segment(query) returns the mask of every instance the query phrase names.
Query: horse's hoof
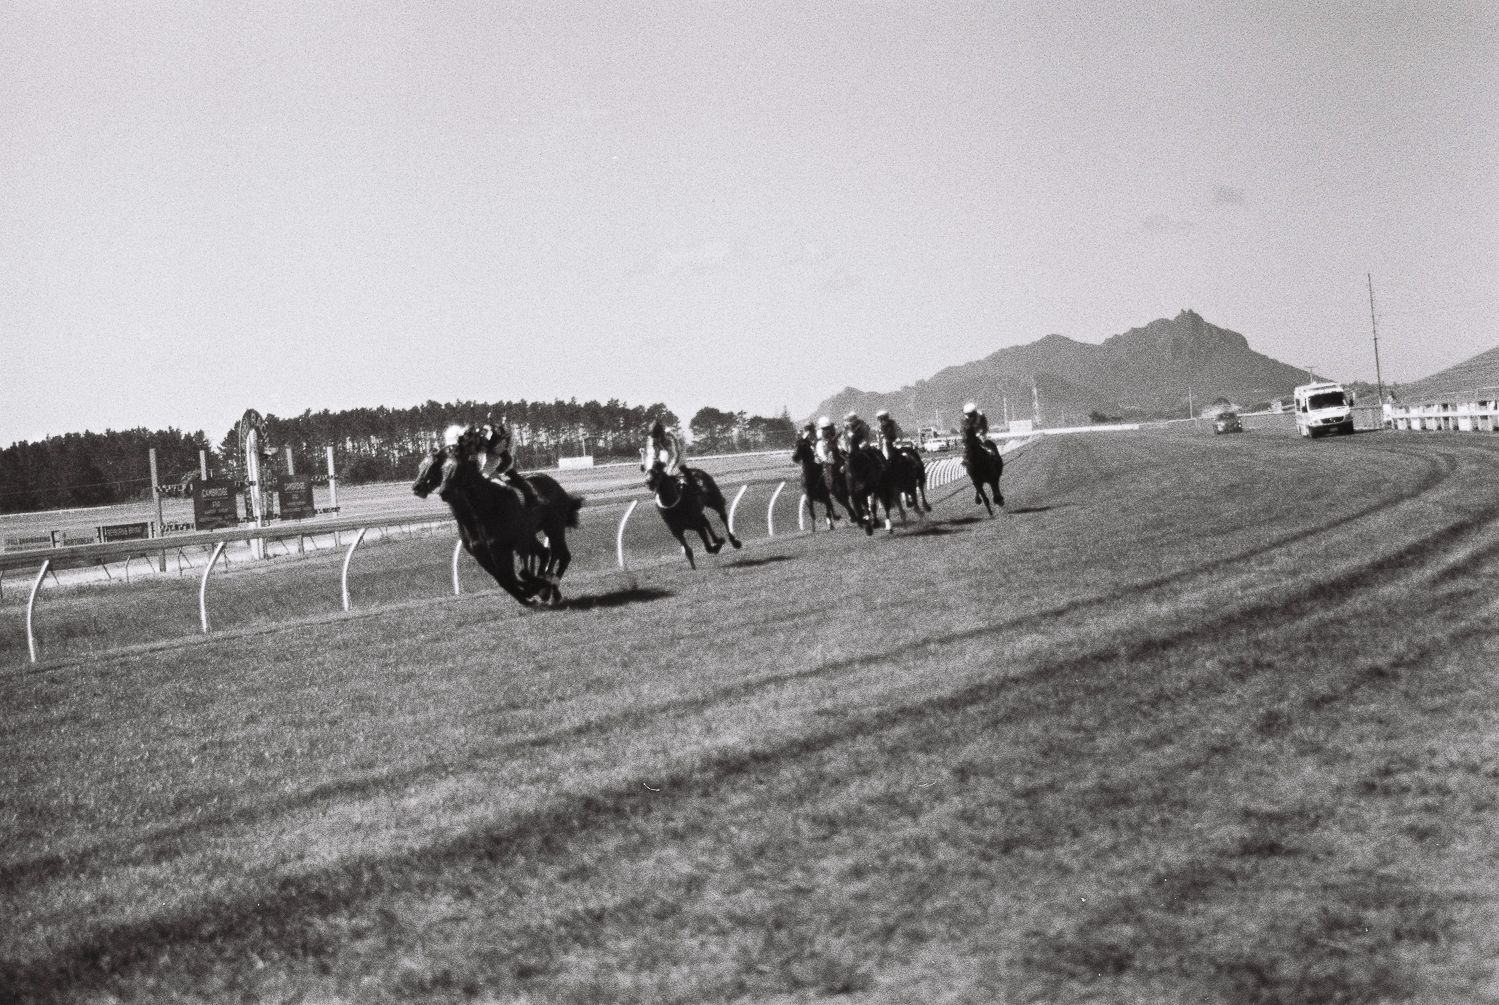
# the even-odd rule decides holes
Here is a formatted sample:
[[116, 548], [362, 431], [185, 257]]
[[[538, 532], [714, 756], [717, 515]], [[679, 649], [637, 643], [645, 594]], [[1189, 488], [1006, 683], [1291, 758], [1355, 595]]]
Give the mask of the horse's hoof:
[[707, 552], [711, 555], [717, 555], [721, 550], [722, 546], [722, 542], [711, 544], [706, 546]]
[[736, 550], [742, 548], [742, 543], [739, 539], [735, 538], [730, 538], [731, 543]]

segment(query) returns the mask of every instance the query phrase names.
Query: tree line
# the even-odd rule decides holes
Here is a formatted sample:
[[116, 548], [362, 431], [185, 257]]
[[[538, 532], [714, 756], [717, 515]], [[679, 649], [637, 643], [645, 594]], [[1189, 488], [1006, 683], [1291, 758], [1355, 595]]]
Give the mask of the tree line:
[[[279, 459], [290, 446], [297, 472], [324, 474], [326, 447], [334, 447], [334, 467], [341, 482], [352, 484], [411, 478], [421, 458], [440, 444], [448, 425], [505, 422], [512, 431], [516, 464], [525, 470], [555, 467], [559, 458], [589, 454], [605, 461], [635, 458], [651, 422], [659, 419], [667, 429], [682, 434], [680, 420], [664, 403], [633, 407], [617, 400], [579, 402], [575, 400], [544, 402], [429, 402], [402, 410], [385, 407], [311, 411], [293, 417], [264, 416], [267, 448], [274, 449]], [[204, 432], [129, 430], [64, 434], [36, 442], [20, 441], [0, 451], [0, 512], [104, 505], [150, 497], [149, 448], [157, 449], [159, 481], [185, 488], [199, 471], [199, 450], [208, 452], [211, 477], [243, 478], [237, 425], [214, 448]], [[774, 418], [704, 407], [689, 420], [692, 454], [790, 448], [795, 438], [795, 424], [785, 412]]]

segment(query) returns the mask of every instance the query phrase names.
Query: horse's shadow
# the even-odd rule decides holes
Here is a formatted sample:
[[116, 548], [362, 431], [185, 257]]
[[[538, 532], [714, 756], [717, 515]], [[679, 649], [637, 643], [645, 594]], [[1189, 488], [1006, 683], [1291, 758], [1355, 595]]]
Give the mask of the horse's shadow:
[[761, 566], [780, 562], [791, 561], [795, 556], [777, 555], [758, 558], [741, 559], [725, 564], [725, 568], [745, 568]]
[[601, 594], [589, 595], [565, 599], [551, 608], [555, 610], [587, 610], [601, 608], [611, 608], [668, 598], [674, 595], [671, 591], [655, 588], [636, 587], [623, 589]]
[[950, 527], [938, 525], [929, 525], [918, 529], [905, 532], [901, 536], [909, 537], [928, 536], [935, 536], [956, 533], [958, 532]]

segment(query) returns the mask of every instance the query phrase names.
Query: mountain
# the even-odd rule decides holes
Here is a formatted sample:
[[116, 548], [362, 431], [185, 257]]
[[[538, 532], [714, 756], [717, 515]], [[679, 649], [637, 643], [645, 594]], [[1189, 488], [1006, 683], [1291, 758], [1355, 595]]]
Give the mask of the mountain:
[[[1485, 400], [1498, 397], [1494, 392], [1499, 389], [1499, 347], [1479, 354], [1453, 366], [1415, 382], [1395, 386], [1394, 390], [1398, 401], [1405, 403], [1418, 403], [1426, 399], [1439, 398]], [[1387, 384], [1387, 394], [1392, 386]]]
[[814, 414], [838, 418], [852, 410], [867, 418], [884, 407], [908, 430], [931, 425], [954, 426], [966, 401], [975, 401], [994, 422], [1002, 422], [1006, 400], [1012, 417], [1031, 418], [1033, 380], [1044, 426], [1084, 423], [1091, 412], [1133, 419], [1188, 416], [1189, 401], [1198, 409], [1220, 398], [1243, 407], [1290, 394], [1295, 385], [1306, 382], [1306, 372], [1251, 350], [1244, 335], [1210, 324], [1189, 308], [1172, 319], [1159, 319], [1096, 344], [1082, 343], [1054, 333], [1028, 344], [1001, 349], [985, 358], [940, 371], [929, 378], [889, 393], [867, 392], [849, 387], [821, 403]]

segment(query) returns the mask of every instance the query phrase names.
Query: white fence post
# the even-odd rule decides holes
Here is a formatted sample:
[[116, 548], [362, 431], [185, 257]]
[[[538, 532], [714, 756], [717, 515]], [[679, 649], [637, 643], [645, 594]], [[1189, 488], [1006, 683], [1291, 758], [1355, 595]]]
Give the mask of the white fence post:
[[461, 589], [459, 575], [458, 564], [460, 555], [463, 549], [463, 542], [461, 536], [456, 543], [452, 558], [452, 580], [454, 593], [455, 597], [461, 595]]
[[[805, 531], [806, 527], [805, 520], [805, 512], [808, 507], [808, 497], [804, 492], [800, 497], [797, 511], [798, 527], [799, 531]], [[814, 520], [814, 530], [815, 528], [815, 518]]]
[[354, 540], [349, 547], [342, 567], [342, 603], [344, 612], [351, 608], [347, 581], [349, 567], [354, 551], [362, 540], [368, 528], [360, 528]]
[[26, 625], [30, 659], [34, 664], [37, 660], [35, 638], [33, 631], [33, 611], [35, 599], [38, 591], [50, 565], [50, 559], [44, 559], [32, 588], [28, 601], [26, 615]]
[[639, 500], [632, 500], [626, 510], [618, 527], [616, 543], [618, 564], [621, 569], [625, 569], [626, 565], [623, 548], [623, 536], [626, 524], [638, 504]]
[[742, 486], [730, 506], [727, 525], [730, 535], [734, 534], [734, 519], [738, 504], [748, 489], [748, 484]]
[[771, 497], [767, 510], [767, 518], [768, 536], [774, 536], [773, 512], [775, 503], [787, 483], [783, 480], [776, 488]]
[[207, 634], [210, 630], [206, 608], [206, 588], [209, 576], [218, 558], [224, 551], [226, 543], [221, 541], [216, 546], [206, 567], [200, 583], [200, 621], [202, 632]]

